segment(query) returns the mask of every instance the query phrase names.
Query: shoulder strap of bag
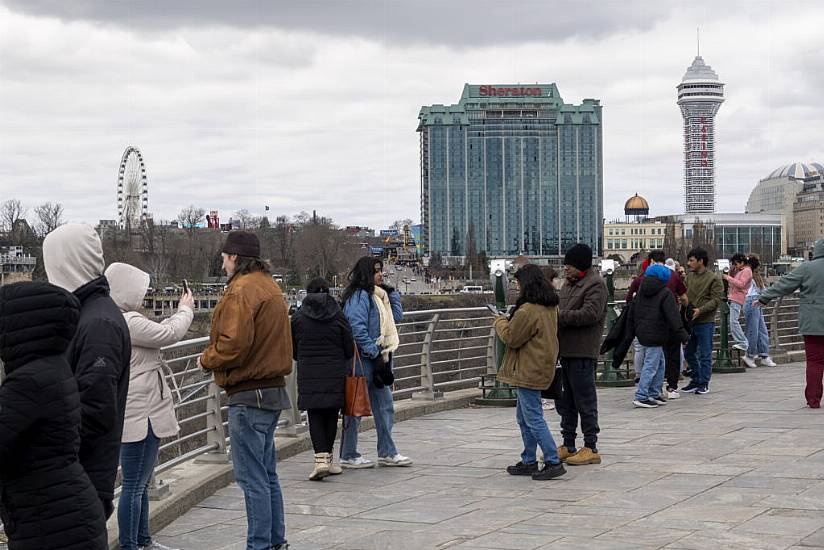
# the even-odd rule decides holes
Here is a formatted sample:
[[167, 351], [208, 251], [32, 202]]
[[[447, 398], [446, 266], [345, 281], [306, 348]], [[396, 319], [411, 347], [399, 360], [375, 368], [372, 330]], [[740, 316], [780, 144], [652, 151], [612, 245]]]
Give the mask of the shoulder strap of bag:
[[354, 345], [354, 350], [352, 368], [352, 376], [356, 376], [356, 364], [360, 365], [361, 376], [365, 376], [365, 372], [362, 360], [361, 360], [357, 344]]

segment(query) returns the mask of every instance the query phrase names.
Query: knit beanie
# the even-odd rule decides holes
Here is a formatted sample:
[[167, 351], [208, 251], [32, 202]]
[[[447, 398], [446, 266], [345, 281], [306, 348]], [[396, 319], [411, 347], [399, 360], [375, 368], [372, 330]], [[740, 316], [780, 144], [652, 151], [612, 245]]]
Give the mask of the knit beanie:
[[645, 273], [645, 277], [653, 277], [657, 278], [666, 284], [669, 280], [671, 276], [672, 271], [664, 265], [658, 264], [653, 264], [646, 269]]
[[592, 250], [587, 244], [579, 243], [571, 247], [566, 253], [564, 259], [564, 265], [569, 265], [581, 271], [586, 271], [592, 267]]
[[247, 257], [256, 258], [260, 258], [260, 244], [259, 239], [256, 234], [248, 231], [243, 231], [239, 230], [230, 232], [223, 247], [222, 252], [228, 254], [234, 254]]

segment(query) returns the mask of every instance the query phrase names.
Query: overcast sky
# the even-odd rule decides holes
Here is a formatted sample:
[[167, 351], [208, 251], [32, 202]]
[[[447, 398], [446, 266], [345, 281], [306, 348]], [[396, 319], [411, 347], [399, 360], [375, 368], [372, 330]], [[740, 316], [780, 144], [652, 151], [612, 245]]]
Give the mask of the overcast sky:
[[556, 83], [567, 104], [598, 97], [604, 107], [604, 187], [607, 218], [621, 215], [625, 198], [637, 192], [650, 200], [653, 215], [683, 211], [682, 124], [674, 89], [696, 54], [696, 26], [701, 27], [701, 53], [726, 85], [726, 99], [717, 117], [717, 211], [741, 211], [753, 186], [777, 166], [795, 161], [824, 161], [824, 101], [824, 1], [683, 2], [604, 0], [590, 2], [451, 0], [339, 0], [287, 2], [242, 0], [0, 0], [0, 200], [15, 196], [31, 207], [48, 200], [65, 203], [68, 220], [92, 222], [115, 218], [117, 169], [122, 152], [130, 144], [141, 148], [147, 164], [150, 207], [156, 219], [171, 219], [187, 204], [220, 210], [222, 220], [241, 208], [260, 214], [268, 204], [271, 215], [316, 210], [340, 223], [384, 227], [399, 217], [419, 220], [420, 177], [417, 114], [422, 105], [457, 102], [464, 83]]

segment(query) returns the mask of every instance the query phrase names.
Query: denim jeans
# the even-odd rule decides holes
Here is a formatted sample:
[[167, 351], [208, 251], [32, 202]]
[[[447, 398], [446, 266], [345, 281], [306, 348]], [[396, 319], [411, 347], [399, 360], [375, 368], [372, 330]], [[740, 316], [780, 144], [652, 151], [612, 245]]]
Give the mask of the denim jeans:
[[747, 356], [751, 357], [760, 356], [765, 357], [769, 356], [769, 337], [764, 317], [764, 313], [762, 308], [753, 307], [753, 303], [758, 299], [758, 296], [748, 296], [745, 301], [744, 312], [746, 323], [746, 335], [748, 342]]
[[694, 324], [692, 330], [685, 354], [686, 359], [693, 374], [692, 378], [692, 382], [699, 386], [709, 386], [712, 366], [712, 355], [713, 337], [715, 326], [714, 322]]
[[645, 355], [644, 363], [635, 395], [635, 400], [644, 401], [653, 397], [659, 397], [661, 393], [665, 369], [665, 359], [664, 348], [660, 346], [645, 346]]
[[274, 546], [286, 543], [283, 499], [276, 469], [276, 449], [274, 443], [274, 434], [281, 411], [263, 409], [245, 405], [231, 405], [229, 409], [229, 428], [231, 439], [231, 453], [236, 481], [244, 493], [247, 518], [247, 550], [270, 550]]
[[560, 462], [557, 447], [545, 419], [541, 403], [540, 390], [535, 390], [518, 387], [517, 392], [516, 418], [520, 429], [524, 447], [521, 457], [521, 463], [530, 464], [537, 462], [536, 449], [539, 445], [543, 453], [545, 464], [556, 464]]
[[632, 343], [634, 352], [633, 363], [633, 369], [638, 377], [640, 375], [643, 369], [644, 361], [644, 353], [645, 347], [641, 345], [637, 338], [635, 338]]
[[[394, 407], [393, 398], [390, 387], [377, 388], [373, 382], [374, 365], [371, 360], [363, 359], [364, 374], [367, 379], [368, 394], [377, 432], [377, 451], [379, 457], [391, 457], [398, 454], [392, 436], [392, 431], [394, 420]], [[357, 449], [358, 437], [358, 431], [361, 418], [345, 416], [343, 426], [340, 458], [348, 460], [361, 456]]]
[[733, 345], [738, 344], [742, 345], [748, 348], [749, 344], [748, 339], [745, 335], [740, 323], [740, 318], [742, 310], [744, 306], [732, 301], [729, 302], [730, 315], [729, 319], [730, 333], [730, 337]]
[[141, 441], [121, 444], [120, 453], [120, 459], [122, 471], [122, 488], [117, 511], [119, 532], [119, 542], [121, 550], [137, 550], [137, 546], [149, 546], [152, 541], [149, 529], [149, 508], [148, 485], [157, 459], [160, 439], [154, 435], [150, 421], [146, 438]]

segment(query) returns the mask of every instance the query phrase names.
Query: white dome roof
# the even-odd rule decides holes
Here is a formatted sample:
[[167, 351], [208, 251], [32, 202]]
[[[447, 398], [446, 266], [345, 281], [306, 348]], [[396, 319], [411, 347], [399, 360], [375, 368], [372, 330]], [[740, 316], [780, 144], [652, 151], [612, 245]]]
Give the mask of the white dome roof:
[[824, 174], [824, 166], [819, 163], [800, 163], [796, 162], [791, 164], [779, 167], [769, 174], [765, 179], [785, 178], [786, 177], [794, 179], [804, 179], [817, 174]]

